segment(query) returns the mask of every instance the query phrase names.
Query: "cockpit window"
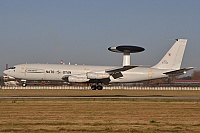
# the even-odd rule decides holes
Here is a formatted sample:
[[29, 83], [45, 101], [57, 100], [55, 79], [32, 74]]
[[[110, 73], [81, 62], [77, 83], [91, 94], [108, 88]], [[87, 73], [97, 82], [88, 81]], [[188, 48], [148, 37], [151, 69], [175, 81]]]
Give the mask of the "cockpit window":
[[11, 68], [7, 68], [10, 69], [15, 69], [17, 67], [9, 67]]

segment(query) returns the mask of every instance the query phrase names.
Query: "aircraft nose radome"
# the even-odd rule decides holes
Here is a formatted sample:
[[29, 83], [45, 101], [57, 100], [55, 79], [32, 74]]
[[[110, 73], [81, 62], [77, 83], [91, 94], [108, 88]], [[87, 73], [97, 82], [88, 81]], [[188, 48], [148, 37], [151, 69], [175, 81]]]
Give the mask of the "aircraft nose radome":
[[6, 70], [4, 71], [2, 72], [7, 75], [8, 74], [8, 70]]

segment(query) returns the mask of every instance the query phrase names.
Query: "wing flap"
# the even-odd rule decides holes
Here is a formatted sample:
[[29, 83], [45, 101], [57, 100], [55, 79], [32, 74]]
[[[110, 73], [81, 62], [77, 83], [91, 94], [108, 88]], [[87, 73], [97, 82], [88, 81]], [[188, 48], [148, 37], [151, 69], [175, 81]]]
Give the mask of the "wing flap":
[[129, 70], [136, 67], [139, 67], [139, 65], [127, 65], [129, 66], [124, 66], [122, 67], [109, 69], [105, 70], [105, 72], [111, 74], [115, 73]]

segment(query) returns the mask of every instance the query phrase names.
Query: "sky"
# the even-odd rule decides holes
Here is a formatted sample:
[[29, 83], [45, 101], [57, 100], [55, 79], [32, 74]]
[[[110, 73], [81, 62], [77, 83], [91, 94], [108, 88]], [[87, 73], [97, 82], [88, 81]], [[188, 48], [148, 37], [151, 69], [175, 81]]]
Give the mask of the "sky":
[[113, 53], [107, 50], [109, 46], [116, 46], [126, 44], [144, 47], [146, 51], [131, 55], [131, 63], [135, 65], [152, 65], [157, 64], [173, 44], [177, 38], [186, 38], [188, 41], [183, 60], [182, 67], [194, 66], [196, 70], [200, 70], [200, 14], [200, 0], [112, 0], [28, 0], [0, 0], [0, 75], [2, 75], [7, 63], [10, 66], [23, 63], [60, 63], [60, 59], [66, 63], [92, 65], [115, 65], [120, 66], [122, 62], [122, 54], [117, 53]]

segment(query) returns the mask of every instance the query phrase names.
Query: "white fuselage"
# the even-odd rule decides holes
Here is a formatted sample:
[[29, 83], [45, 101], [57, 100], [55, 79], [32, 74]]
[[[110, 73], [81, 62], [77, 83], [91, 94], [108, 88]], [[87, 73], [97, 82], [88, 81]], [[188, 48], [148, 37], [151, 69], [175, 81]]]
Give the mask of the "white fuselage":
[[[4, 73], [13, 77], [17, 79], [30, 80], [48, 80], [48, 81], [52, 80], [57, 81], [62, 81], [64, 76], [69, 76], [71, 75], [79, 77], [86, 77], [86, 73], [90, 72], [94, 72], [105, 73], [105, 70], [109, 69], [116, 68], [116, 66], [98, 66], [78, 65], [70, 65], [50, 64], [19, 64], [21, 65], [17, 65], [10, 69], [4, 71]], [[166, 72], [170, 70], [140, 67], [138, 67], [122, 72], [121, 72], [123, 76], [120, 77], [115, 79], [111, 76], [110, 77], [110, 82], [133, 82], [160, 78], [169, 77], [166, 75], [162, 73]]]

